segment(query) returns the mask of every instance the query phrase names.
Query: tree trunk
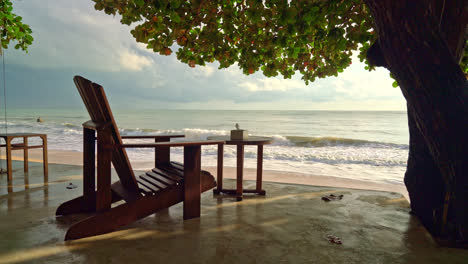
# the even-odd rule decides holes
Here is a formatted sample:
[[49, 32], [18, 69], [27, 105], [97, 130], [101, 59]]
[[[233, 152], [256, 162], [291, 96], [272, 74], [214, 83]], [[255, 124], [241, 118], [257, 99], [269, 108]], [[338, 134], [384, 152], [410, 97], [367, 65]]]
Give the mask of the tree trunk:
[[[407, 101], [409, 117], [410, 133], [414, 135], [422, 134], [423, 142], [419, 136], [411, 137], [407, 176], [405, 182], [410, 185], [408, 189], [415, 211], [425, 225], [435, 227], [433, 223], [440, 223], [443, 227], [438, 233], [436, 228], [430, 230], [436, 237], [441, 235], [460, 245], [467, 242], [468, 234], [468, 153], [468, 91], [466, 78], [458, 65], [454, 52], [450, 50], [446, 35], [439, 30], [446, 13], [450, 14], [451, 2], [459, 2], [456, 4], [466, 5], [466, 1], [449, 1], [446, 7], [444, 1], [366, 0], [373, 16], [379, 37], [378, 42], [388, 68], [396, 79]], [[461, 16], [450, 17], [463, 32], [466, 28], [466, 9], [461, 7]], [[428, 151], [434, 163], [425, 164], [426, 168], [422, 169], [420, 163], [430, 159]], [[441, 15], [436, 18], [436, 6]], [[438, 170], [441, 174], [432, 172]], [[443, 204], [445, 198], [447, 206]], [[436, 176], [442, 174], [442, 178]]]
[[[440, 230], [440, 226], [434, 216], [443, 209], [443, 204], [446, 191], [439, 187], [444, 184], [442, 175], [430, 153], [428, 148], [425, 143], [423, 136], [417, 127], [413, 117], [413, 112], [409, 106], [407, 109], [409, 133], [409, 153], [407, 167], [404, 180], [410, 197], [412, 213], [419, 217], [424, 226], [434, 234], [439, 234]], [[464, 25], [467, 19], [460, 21], [460, 18], [467, 15], [465, 8], [468, 2], [464, 1], [451, 1], [447, 3], [440, 1], [432, 1], [430, 10], [435, 18], [439, 18], [439, 29], [448, 45], [450, 51], [458, 63], [463, 59], [466, 40]], [[430, 196], [425, 196], [429, 193], [433, 194]]]
[[418, 217], [423, 225], [434, 235], [440, 235], [440, 225], [438, 220], [433, 216], [439, 215], [443, 208], [445, 192], [444, 183], [442, 175], [429, 151], [423, 136], [420, 132], [414, 119], [411, 108], [408, 105], [407, 110], [409, 133], [410, 138], [409, 145], [409, 152], [407, 165], [407, 169], [405, 175], [404, 180], [410, 199], [412, 213]]

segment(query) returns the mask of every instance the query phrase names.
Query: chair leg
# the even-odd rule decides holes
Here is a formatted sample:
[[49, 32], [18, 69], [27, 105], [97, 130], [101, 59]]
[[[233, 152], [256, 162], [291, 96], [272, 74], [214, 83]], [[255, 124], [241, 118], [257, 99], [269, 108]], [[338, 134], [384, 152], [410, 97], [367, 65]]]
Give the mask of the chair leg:
[[72, 225], [67, 232], [64, 240], [72, 240], [108, 233], [116, 230], [121, 227], [145, 217], [162, 209], [167, 208], [180, 202], [183, 200], [183, 192], [182, 188], [176, 188], [172, 189], [168, 189], [159, 195], [142, 197], [133, 202], [123, 204], [101, 213], [94, 215]]
[[83, 195], [87, 201], [87, 202], [96, 204], [96, 188], [95, 181], [96, 183], [95, 170], [95, 159], [96, 155], [95, 150], [95, 131], [87, 128], [83, 128]]
[[106, 130], [100, 130], [97, 134], [97, 148], [98, 152], [97, 167], [97, 180], [96, 203], [96, 210], [101, 212], [109, 210], [111, 207], [112, 200], [111, 185], [111, 174], [112, 148], [112, 140], [110, 131]]

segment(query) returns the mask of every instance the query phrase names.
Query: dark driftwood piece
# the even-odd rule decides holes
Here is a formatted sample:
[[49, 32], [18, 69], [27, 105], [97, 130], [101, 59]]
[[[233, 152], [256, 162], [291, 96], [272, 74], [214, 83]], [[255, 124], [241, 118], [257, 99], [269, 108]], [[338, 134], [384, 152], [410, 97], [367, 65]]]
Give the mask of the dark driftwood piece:
[[[99, 85], [79, 76], [75, 76], [74, 80], [91, 118], [91, 120], [83, 124], [83, 151], [83, 195], [60, 205], [56, 211], [56, 215], [66, 215], [78, 213], [93, 213], [89, 217], [72, 225], [67, 232], [65, 240], [77, 239], [111, 232], [123, 226], [180, 202], [184, 201], [184, 219], [200, 217], [200, 193], [216, 187], [216, 183], [213, 176], [207, 172], [201, 171], [201, 146], [211, 144], [222, 144], [222, 141], [176, 142], [167, 142], [172, 138], [185, 136], [183, 135], [132, 136], [121, 137], [114, 119], [105, 94], [103, 88]], [[156, 153], [155, 160], [155, 168], [139, 176], [135, 177], [125, 149], [130, 147], [147, 148], [154, 148]], [[169, 148], [175, 146], [184, 147], [184, 158], [185, 166], [178, 163], [170, 162], [170, 155]], [[147, 138], [154, 139], [155, 143], [123, 144], [122, 138], [126, 139]], [[111, 162], [120, 180], [111, 184]], [[97, 142], [97, 185], [95, 179], [95, 146]], [[126, 202], [112, 208], [111, 204], [122, 200]]]

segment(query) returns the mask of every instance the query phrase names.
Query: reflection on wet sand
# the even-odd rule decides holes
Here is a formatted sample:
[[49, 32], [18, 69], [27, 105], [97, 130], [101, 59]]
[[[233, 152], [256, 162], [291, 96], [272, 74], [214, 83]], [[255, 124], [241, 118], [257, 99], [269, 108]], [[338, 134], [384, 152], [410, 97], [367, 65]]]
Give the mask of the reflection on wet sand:
[[[14, 207], [15, 199], [22, 199], [21, 203], [26, 208], [31, 206], [31, 195], [40, 190], [43, 190], [43, 205], [48, 206], [48, 175], [41, 175], [37, 173], [38, 168], [42, 168], [41, 163], [30, 163], [30, 169], [27, 173], [19, 166], [22, 161], [12, 161], [13, 169], [13, 174], [12, 181], [8, 182], [6, 175], [6, 172], [0, 176], [0, 195], [4, 195], [7, 201], [7, 211], [11, 211], [16, 208]], [[4, 164], [4, 159], [1, 163]], [[7, 193], [12, 195], [5, 195]]]

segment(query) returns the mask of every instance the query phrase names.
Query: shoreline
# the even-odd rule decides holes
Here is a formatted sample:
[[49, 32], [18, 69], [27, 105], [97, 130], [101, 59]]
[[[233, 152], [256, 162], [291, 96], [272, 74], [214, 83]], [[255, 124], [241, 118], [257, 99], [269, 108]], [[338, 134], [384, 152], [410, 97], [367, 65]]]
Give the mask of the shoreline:
[[[263, 169], [263, 182], [270, 182], [317, 186], [335, 187], [344, 188], [392, 192], [401, 193], [409, 202], [409, 196], [405, 186], [402, 184], [380, 183], [375, 182], [352, 179], [321, 175], [283, 171], [279, 171]], [[55, 150], [48, 150], [48, 157], [49, 163], [76, 165], [80, 167], [83, 163], [82, 152]], [[29, 151], [29, 161], [34, 162], [42, 162], [42, 150], [38, 149], [33, 149]], [[236, 179], [236, 167], [223, 167], [223, 174], [224, 178], [232, 179]], [[244, 168], [244, 180], [256, 180], [256, 169], [252, 168]], [[147, 162], [131, 161], [134, 170], [141, 170], [138, 168], [145, 168], [153, 166]], [[20, 150], [12, 153], [12, 160], [23, 160], [23, 154]], [[203, 169], [208, 171], [216, 177], [217, 166], [202, 166]], [[5, 160], [4, 152], [2, 152], [1, 159]]]

